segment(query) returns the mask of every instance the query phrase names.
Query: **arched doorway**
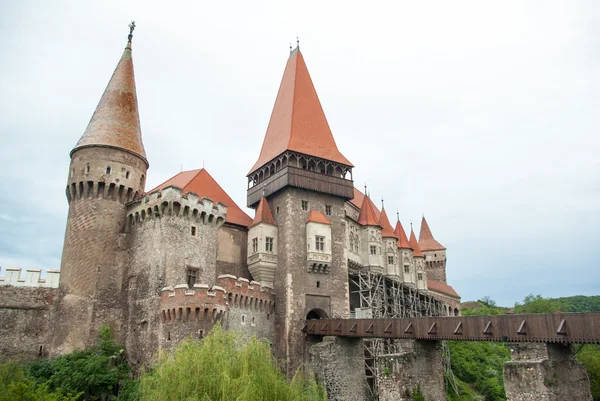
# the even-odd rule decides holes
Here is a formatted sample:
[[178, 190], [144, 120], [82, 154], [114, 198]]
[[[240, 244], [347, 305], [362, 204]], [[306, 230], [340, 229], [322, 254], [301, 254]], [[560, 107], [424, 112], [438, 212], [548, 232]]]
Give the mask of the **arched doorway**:
[[327, 319], [328, 317], [327, 313], [321, 309], [318, 308], [314, 308], [309, 311], [306, 317], [307, 320], [312, 320]]

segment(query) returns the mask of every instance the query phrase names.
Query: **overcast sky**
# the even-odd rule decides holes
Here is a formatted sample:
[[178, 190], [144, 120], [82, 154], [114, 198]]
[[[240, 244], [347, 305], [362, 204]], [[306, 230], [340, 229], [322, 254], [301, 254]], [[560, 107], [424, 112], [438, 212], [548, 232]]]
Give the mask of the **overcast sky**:
[[275, 1], [179, 2], [121, 1], [2, 1], [0, 28], [0, 266], [59, 268], [68, 206], [65, 195], [70, 151], [82, 134], [125, 47], [129, 21], [136, 20], [133, 53], [144, 144], [150, 164], [147, 190], [185, 169], [205, 167], [241, 207], [245, 205], [246, 173], [257, 159], [292, 41], [296, 35], [340, 151], [355, 165], [355, 185], [361, 189], [366, 181], [374, 201], [383, 198], [391, 218], [397, 210], [406, 229], [412, 219], [417, 227], [424, 212], [435, 238], [448, 248], [448, 281], [467, 302], [487, 295], [502, 305], [511, 305], [531, 292], [549, 297], [600, 294], [600, 1], [449, 1], [431, 2]]

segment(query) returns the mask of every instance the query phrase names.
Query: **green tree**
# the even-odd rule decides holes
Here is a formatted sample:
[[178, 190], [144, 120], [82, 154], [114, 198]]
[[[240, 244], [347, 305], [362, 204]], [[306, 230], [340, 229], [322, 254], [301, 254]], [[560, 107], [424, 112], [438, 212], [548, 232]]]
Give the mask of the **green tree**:
[[549, 298], [544, 298], [539, 294], [534, 296], [533, 294], [530, 294], [524, 298], [523, 303], [515, 303], [514, 309], [516, 313], [553, 313], [560, 310], [560, 304], [556, 300]]
[[0, 401], [76, 401], [80, 395], [65, 394], [59, 390], [51, 391], [46, 384], [39, 385], [30, 377], [25, 369], [20, 365], [14, 362], [0, 362]]
[[176, 345], [174, 352], [161, 354], [158, 362], [150, 372], [141, 375], [139, 389], [140, 400], [185, 401], [218, 401], [291, 400], [298, 401], [327, 400], [324, 388], [317, 383], [313, 374], [306, 370], [298, 370], [290, 384], [281, 372], [268, 344], [253, 338], [245, 342], [239, 333], [232, 331], [225, 331], [217, 324], [202, 341], [187, 339]]
[[587, 373], [590, 380], [592, 395], [594, 401], [600, 401], [600, 345], [588, 345], [583, 346], [577, 354], [577, 360], [583, 363], [586, 367]]

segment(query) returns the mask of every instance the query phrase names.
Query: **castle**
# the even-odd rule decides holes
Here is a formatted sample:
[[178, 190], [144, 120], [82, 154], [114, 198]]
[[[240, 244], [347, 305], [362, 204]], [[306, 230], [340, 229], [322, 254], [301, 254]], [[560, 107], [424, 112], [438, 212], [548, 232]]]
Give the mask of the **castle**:
[[366, 194], [353, 187], [352, 164], [338, 149], [299, 48], [291, 49], [258, 160], [248, 171], [247, 206], [256, 210], [252, 219], [234, 202], [205, 169], [182, 171], [152, 190], [145, 190], [149, 162], [142, 143], [132, 56], [132, 34], [84, 134], [72, 150], [66, 189], [69, 210], [60, 273], [49, 271], [47, 280], [40, 280], [40, 271], [29, 271], [23, 280], [18, 269], [6, 269], [6, 276], [0, 280], [2, 286], [0, 316], [7, 325], [1, 330], [0, 353], [7, 355], [23, 353], [32, 357], [63, 353], [95, 343], [99, 326], [110, 324], [118, 342], [125, 345], [132, 365], [149, 364], [160, 349], [169, 348], [188, 335], [200, 339], [218, 320], [226, 329], [238, 329], [247, 335], [254, 334], [271, 342], [275, 355], [288, 375], [296, 369], [306, 352], [302, 327], [306, 318], [444, 315], [460, 315], [460, 297], [446, 281], [446, 248], [436, 240], [423, 216], [418, 240], [411, 226], [408, 236], [398, 217], [394, 228], [383, 205], [380, 210]]

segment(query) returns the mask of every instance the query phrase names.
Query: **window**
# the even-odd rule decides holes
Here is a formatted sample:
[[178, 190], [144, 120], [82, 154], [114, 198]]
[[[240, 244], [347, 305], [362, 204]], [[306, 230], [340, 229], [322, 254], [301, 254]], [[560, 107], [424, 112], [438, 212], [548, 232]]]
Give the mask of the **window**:
[[72, 179], [74, 177], [74, 173], [75, 171], [73, 167], [71, 170], [71, 177]]
[[325, 249], [325, 245], [324, 247], [325, 241], [325, 237], [321, 236], [316, 236], [315, 239], [316, 250], [319, 251], [323, 252]]
[[274, 239], [270, 237], [266, 237], [265, 244], [265, 248], [266, 252], [268, 252], [272, 253], [273, 251], [273, 245]]
[[409, 265], [405, 265], [404, 268], [404, 272], [408, 274], [409, 272], [410, 274], [410, 267]]
[[110, 166], [106, 168], [106, 174], [111, 174], [111, 167]]
[[276, 209], [276, 213], [278, 216], [279, 212], [279, 206], [277, 206]]
[[195, 226], [191, 226], [191, 234], [192, 236], [196, 236], [196, 228]]
[[372, 255], [376, 255], [377, 253], [377, 247], [375, 245], [371, 245], [370, 248], [370, 254]]
[[316, 288], [320, 288], [320, 281], [317, 281], [316, 284]]
[[189, 288], [193, 288], [193, 287], [196, 282], [198, 270], [196, 269], [194, 269], [188, 268], [187, 273], [187, 284]]
[[85, 174], [89, 174], [90, 170], [90, 165], [88, 164], [90, 163], [86, 164], [85, 170]]
[[302, 210], [304, 211], [308, 211], [308, 201], [306, 200], [302, 200], [301, 202]]
[[417, 277], [419, 281], [422, 281], [423, 279], [423, 275], [422, 273], [418, 273]]
[[127, 179], [129, 179], [130, 175], [130, 173], [131, 172], [127, 171], [125, 177]]
[[258, 251], [258, 238], [253, 238], [252, 241], [252, 254], [256, 254]]
[[392, 256], [388, 256], [388, 265], [393, 265], [394, 263], [394, 257]]
[[329, 217], [332, 213], [332, 206], [330, 205], [326, 205], [325, 208], [326, 215], [329, 215]]

